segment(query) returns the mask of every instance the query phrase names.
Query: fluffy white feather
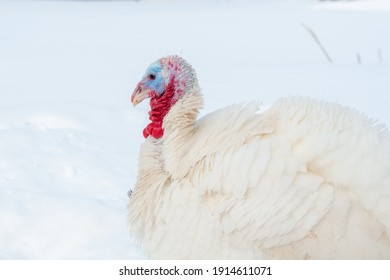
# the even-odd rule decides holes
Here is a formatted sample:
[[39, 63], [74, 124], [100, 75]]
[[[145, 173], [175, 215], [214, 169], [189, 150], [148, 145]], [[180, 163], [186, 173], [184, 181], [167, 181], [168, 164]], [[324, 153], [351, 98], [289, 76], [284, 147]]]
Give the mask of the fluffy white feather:
[[140, 150], [138, 179], [129, 204], [129, 219], [132, 231], [138, 238], [150, 258], [177, 259], [237, 259], [242, 258], [295, 259], [390, 259], [390, 136], [387, 130], [359, 113], [338, 105], [297, 97], [284, 98], [263, 113], [259, 113], [259, 104], [235, 105], [217, 111], [197, 120], [198, 111], [203, 104], [199, 86], [195, 86], [175, 103], [165, 117], [163, 122], [164, 136], [160, 138], [148, 137]]

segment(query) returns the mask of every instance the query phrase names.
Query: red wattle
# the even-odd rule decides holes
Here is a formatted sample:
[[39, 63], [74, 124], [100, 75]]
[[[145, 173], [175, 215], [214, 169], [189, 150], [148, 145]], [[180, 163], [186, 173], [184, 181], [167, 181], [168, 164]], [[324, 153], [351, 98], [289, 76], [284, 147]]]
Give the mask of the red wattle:
[[160, 97], [156, 94], [152, 94], [152, 99], [151, 97], [150, 104], [151, 110], [149, 113], [149, 119], [152, 121], [144, 128], [143, 133], [144, 137], [146, 138], [150, 135], [157, 139], [162, 137], [164, 132], [162, 126], [164, 118], [169, 111], [171, 107], [175, 104], [177, 100], [174, 100], [175, 89], [174, 86], [174, 78], [173, 76], [164, 94]]

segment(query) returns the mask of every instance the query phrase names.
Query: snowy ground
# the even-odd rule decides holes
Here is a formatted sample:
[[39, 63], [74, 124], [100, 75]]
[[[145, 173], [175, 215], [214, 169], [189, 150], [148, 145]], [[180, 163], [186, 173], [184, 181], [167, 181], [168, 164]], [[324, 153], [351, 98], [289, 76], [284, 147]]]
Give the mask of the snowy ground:
[[[135, 182], [139, 146], [143, 142], [142, 129], [147, 122], [147, 103], [134, 108], [130, 104], [130, 94], [147, 66], [157, 58], [170, 54], [180, 54], [195, 66], [205, 97], [206, 105], [203, 114], [235, 102], [261, 100], [266, 108], [281, 96], [300, 94], [337, 102], [357, 109], [390, 126], [390, 0], [341, 1], [287, 0], [242, 1], [226, 0], [203, 1], [153, 0], [137, 1], [0, 1], [0, 259], [121, 259], [144, 258], [142, 252], [128, 235], [126, 222], [127, 192]], [[302, 23], [314, 30], [334, 62], [329, 63], [308, 32], [302, 27]]]

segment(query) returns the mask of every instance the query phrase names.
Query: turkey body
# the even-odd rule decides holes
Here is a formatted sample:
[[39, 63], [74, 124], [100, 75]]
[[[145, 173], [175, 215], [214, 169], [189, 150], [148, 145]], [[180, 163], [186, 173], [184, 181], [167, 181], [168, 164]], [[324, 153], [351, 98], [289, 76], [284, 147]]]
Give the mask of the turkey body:
[[198, 111], [204, 103], [199, 88], [195, 86], [174, 103], [165, 117], [162, 126], [164, 134], [161, 138], [147, 137], [140, 150], [138, 179], [129, 203], [129, 221], [132, 232], [143, 245], [148, 256], [157, 259], [390, 259], [390, 137], [388, 131], [360, 114], [342, 106], [300, 97], [288, 97], [280, 100], [263, 113], [259, 113], [259, 104], [234, 105], [217, 111], [197, 120]]

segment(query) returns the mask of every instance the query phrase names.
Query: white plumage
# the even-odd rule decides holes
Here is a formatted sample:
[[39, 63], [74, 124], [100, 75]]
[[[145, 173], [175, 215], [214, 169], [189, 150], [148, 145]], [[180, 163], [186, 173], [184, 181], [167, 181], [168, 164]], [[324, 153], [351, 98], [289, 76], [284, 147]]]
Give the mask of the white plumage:
[[[132, 231], [143, 245], [148, 256], [152, 258], [168, 259], [390, 259], [390, 136], [388, 131], [359, 113], [338, 105], [297, 97], [283, 98], [263, 113], [259, 113], [259, 104], [235, 105], [217, 111], [197, 120], [197, 114], [203, 102], [194, 71], [189, 64], [179, 57], [171, 56], [159, 60], [150, 67], [131, 98], [135, 104], [147, 97], [152, 97], [151, 105], [166, 95], [168, 90], [172, 90], [172, 76], [176, 82], [185, 69], [184, 81], [191, 71], [191, 79], [182, 94], [173, 94], [173, 102], [167, 103], [167, 113], [162, 118], [163, 136], [155, 137], [150, 132], [140, 150], [138, 179], [129, 204], [129, 220]], [[153, 81], [167, 88], [161, 92], [154, 90], [154, 85], [146, 82], [155, 74]], [[157, 71], [166, 71], [160, 82]], [[171, 65], [179, 65], [178, 70], [167, 67], [169, 61]]]

